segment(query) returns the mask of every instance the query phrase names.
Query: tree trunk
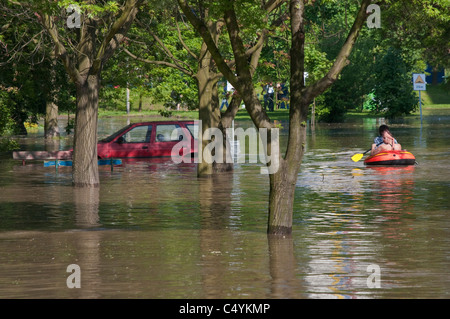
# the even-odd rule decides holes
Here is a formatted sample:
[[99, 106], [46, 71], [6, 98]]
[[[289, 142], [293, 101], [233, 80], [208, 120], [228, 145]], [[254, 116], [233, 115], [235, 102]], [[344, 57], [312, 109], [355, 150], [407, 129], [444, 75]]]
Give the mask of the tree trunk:
[[[213, 114], [212, 107], [212, 95], [213, 85], [209, 78], [209, 71], [207, 68], [203, 68], [198, 72], [196, 77], [198, 82], [199, 102], [199, 120], [201, 123], [201, 131], [198, 131], [202, 138], [208, 129], [215, 127], [217, 129], [219, 121], [219, 114]], [[201, 138], [202, 144], [198, 146], [200, 147], [199, 153], [197, 173], [198, 177], [207, 176], [211, 176], [213, 173], [212, 157], [202, 151], [206, 149], [205, 148], [211, 141], [207, 139]]]
[[[296, 184], [305, 148], [306, 132], [306, 126], [300, 122], [297, 124], [290, 122], [290, 134], [292, 138], [295, 134], [296, 138], [289, 139], [290, 149], [286, 154], [286, 160], [280, 157], [278, 170], [269, 175], [269, 183], [270, 187], [269, 198], [269, 216], [267, 233], [273, 235], [290, 235], [292, 231], [293, 208], [295, 196]], [[280, 147], [272, 143], [271, 143], [271, 147]]]
[[314, 97], [313, 102], [311, 114], [311, 125], [314, 126], [315, 124], [315, 120], [316, 122], [315, 118], [316, 110], [316, 100]]
[[143, 97], [143, 93], [144, 92], [140, 91], [139, 96], [139, 101], [138, 112], [142, 112]]
[[[362, 0], [360, 8], [349, 34], [336, 59], [326, 76], [306, 88], [304, 84], [304, 50], [305, 46], [304, 13], [305, 2], [301, 0], [289, 0], [289, 6], [292, 42], [291, 47], [291, 94], [289, 120], [289, 135], [287, 148], [284, 160], [280, 157], [278, 170], [270, 173], [269, 217], [268, 234], [289, 234], [292, 230], [292, 219], [295, 187], [305, 147], [306, 124], [309, 102], [322, 93], [336, 81], [343, 68], [349, 63], [348, 58], [360, 31], [367, 17], [366, 10], [371, 0]], [[240, 27], [234, 9], [234, 1], [226, 1], [226, 8], [224, 12], [224, 20], [226, 24], [236, 64], [236, 70], [230, 69], [221, 54], [211, 34], [203, 21], [196, 16], [185, 0], [177, 0], [183, 12], [201, 35], [213, 56], [218, 68], [227, 79], [237, 90], [242, 96], [249, 114], [258, 129], [274, 127], [267, 115], [263, 110], [254, 90], [252, 73], [248, 63], [248, 59], [240, 33]]]
[[99, 187], [99, 180], [97, 154], [97, 130], [98, 108], [98, 99], [99, 77], [96, 75], [89, 75], [86, 81], [82, 84], [77, 84], [77, 106], [75, 122], [73, 165], [73, 184], [77, 187]]
[[55, 137], [57, 137], [61, 134], [59, 133], [58, 120], [58, 108], [57, 104], [52, 101], [47, 101], [46, 106], [46, 111], [44, 127], [44, 137], [47, 139]]
[[[144, 4], [142, 0], [125, 0], [119, 11], [103, 19], [96, 14], [84, 16], [82, 24], [76, 33], [69, 32], [66, 38], [62, 38], [58, 31], [55, 17], [48, 14], [45, 10], [36, 14], [43, 26], [48, 32], [55, 45], [55, 54], [62, 62], [71, 79], [76, 84], [77, 96], [77, 106], [75, 122], [74, 147], [72, 172], [74, 187], [99, 187], [99, 180], [97, 154], [97, 132], [99, 79], [102, 68], [118, 47], [125, 39], [125, 35], [131, 26], [140, 6]], [[70, 34], [77, 35], [76, 43], [71, 38]], [[70, 43], [71, 53], [66, 48], [66, 43]]]
[[44, 122], [44, 138], [49, 139], [60, 135], [59, 131], [58, 122], [58, 106], [55, 101], [56, 99], [57, 88], [56, 73], [56, 67], [57, 61], [55, 55], [55, 50], [52, 53], [52, 60], [50, 74], [50, 93], [47, 97], [46, 108], [46, 112]]

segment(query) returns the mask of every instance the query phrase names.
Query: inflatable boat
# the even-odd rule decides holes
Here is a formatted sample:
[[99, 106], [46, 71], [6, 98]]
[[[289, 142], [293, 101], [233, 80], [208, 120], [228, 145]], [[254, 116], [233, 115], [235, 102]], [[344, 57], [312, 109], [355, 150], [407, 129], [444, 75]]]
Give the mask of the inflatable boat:
[[390, 151], [384, 151], [368, 157], [364, 160], [364, 164], [369, 165], [414, 165], [416, 161], [413, 154], [405, 150], [399, 150], [395, 151], [394, 150]]

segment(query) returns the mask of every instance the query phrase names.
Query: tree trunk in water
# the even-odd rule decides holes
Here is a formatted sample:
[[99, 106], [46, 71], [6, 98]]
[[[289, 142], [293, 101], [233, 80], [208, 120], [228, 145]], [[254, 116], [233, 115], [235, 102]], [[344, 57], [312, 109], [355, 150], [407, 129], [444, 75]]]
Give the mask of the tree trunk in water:
[[77, 106], [75, 122], [73, 165], [73, 184], [77, 187], [99, 187], [99, 180], [97, 154], [97, 130], [98, 108], [98, 95], [99, 79], [97, 75], [89, 75], [86, 81], [82, 84], [77, 84]]
[[282, 234], [289, 235], [292, 231], [292, 213], [294, 198], [294, 193], [295, 188], [289, 187], [290, 185], [286, 171], [286, 165], [283, 160], [280, 164], [279, 170], [275, 173], [270, 175], [269, 211], [268, 234]]
[[214, 118], [218, 118], [219, 122], [218, 122], [216, 127], [221, 131], [223, 139], [223, 143], [220, 147], [220, 151], [223, 155], [221, 161], [215, 161], [213, 164], [213, 173], [217, 173], [229, 171], [233, 170], [233, 163], [227, 162], [227, 150], [231, 150], [231, 146], [228, 143], [226, 136], [226, 129], [231, 127], [231, 125], [227, 126], [222, 120], [222, 114], [220, 111], [220, 107], [219, 96], [217, 86], [217, 82], [214, 83], [212, 94], [212, 112]]
[[[218, 114], [213, 114], [212, 109], [212, 95], [213, 85], [209, 80], [208, 71], [199, 71], [197, 76], [199, 95], [199, 120], [201, 124], [201, 131], [199, 131], [200, 137], [203, 137], [205, 132], [210, 128], [218, 126], [219, 121]], [[198, 153], [199, 154], [197, 172], [198, 177], [207, 176], [211, 176], [213, 173], [212, 157], [202, 151], [206, 149], [204, 148], [211, 142], [208, 139], [200, 138], [202, 142], [199, 146], [200, 149]]]
[[[274, 236], [268, 235], [269, 259], [269, 265], [271, 280], [271, 293], [276, 296], [279, 295], [285, 298], [299, 298], [299, 291], [306, 291], [305, 287], [302, 285], [303, 279], [297, 275], [298, 262], [295, 257], [295, 250], [292, 236], [285, 236], [285, 238], [278, 236]], [[308, 294], [304, 294], [304, 298], [306, 298]]]
[[315, 126], [315, 121], [316, 105], [316, 100], [314, 97], [313, 101], [311, 113], [311, 125]]
[[292, 231], [293, 208], [295, 196], [296, 185], [305, 149], [306, 137], [306, 122], [309, 102], [304, 99], [297, 99], [293, 97], [299, 107], [290, 110], [289, 138], [287, 151], [284, 159], [280, 157], [279, 169], [275, 173], [270, 175], [269, 211], [268, 234], [277, 235], [290, 235]]
[[47, 101], [46, 106], [46, 111], [44, 127], [44, 131], [45, 131], [44, 135], [46, 139], [57, 137], [61, 134], [59, 133], [58, 120], [58, 108], [57, 104], [52, 101]]
[[50, 139], [54, 137], [58, 137], [60, 135], [59, 131], [58, 122], [58, 106], [55, 101], [56, 101], [56, 95], [58, 90], [56, 80], [56, 67], [57, 61], [55, 55], [55, 50], [52, 53], [52, 60], [50, 74], [50, 96], [47, 96], [46, 108], [46, 112], [44, 122], [44, 135], [45, 139]]
[[270, 175], [269, 211], [268, 234], [277, 235], [290, 235], [292, 231], [293, 205], [294, 204], [296, 184], [300, 165], [295, 162], [294, 167], [289, 167], [289, 164], [284, 160], [280, 158], [280, 165], [278, 171]]
[[210, 177], [214, 174], [220, 172], [232, 170], [232, 163], [226, 163], [226, 155], [227, 143], [225, 134], [224, 134], [226, 127], [222, 127], [221, 123], [221, 116], [218, 97], [217, 84], [217, 80], [212, 79], [208, 68], [203, 69], [198, 72], [196, 77], [198, 82], [199, 98], [199, 118], [202, 130], [198, 133], [203, 137], [206, 131], [211, 128], [218, 128], [222, 131], [223, 144], [221, 145], [216, 144], [215, 152], [218, 152], [220, 146], [223, 156], [222, 160], [212, 158], [209, 153], [204, 152], [206, 146], [212, 142], [212, 139], [202, 138], [202, 145], [199, 145], [199, 154], [197, 170], [198, 177]]

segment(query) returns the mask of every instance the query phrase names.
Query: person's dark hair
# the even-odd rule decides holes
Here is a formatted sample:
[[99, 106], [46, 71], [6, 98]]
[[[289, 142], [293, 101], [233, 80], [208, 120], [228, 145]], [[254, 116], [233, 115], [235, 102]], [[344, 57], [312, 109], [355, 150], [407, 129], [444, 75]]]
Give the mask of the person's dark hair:
[[383, 126], [382, 124], [379, 128], [379, 133], [381, 137], [382, 133], [386, 131], [390, 133], [389, 127], [388, 126], [383, 124]]

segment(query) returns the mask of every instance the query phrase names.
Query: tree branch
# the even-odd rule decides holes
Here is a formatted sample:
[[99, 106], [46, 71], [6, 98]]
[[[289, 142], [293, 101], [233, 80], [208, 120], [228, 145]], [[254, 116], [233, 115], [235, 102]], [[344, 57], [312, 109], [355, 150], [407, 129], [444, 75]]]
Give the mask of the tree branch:
[[238, 85], [234, 73], [225, 61], [209, 31], [203, 20], [199, 19], [193, 12], [186, 0], [177, 0], [183, 12], [194, 27], [198, 31], [202, 37], [215, 61], [218, 68], [222, 73], [230, 82], [235, 88]]
[[182, 45], [186, 50], [194, 59], [198, 60], [198, 58], [196, 54], [187, 46], [182, 37], [178, 22], [178, 21], [179, 20], [175, 19], [176, 26], [178, 34], [178, 37]]
[[41, 22], [43, 26], [47, 31], [52, 39], [55, 45], [55, 55], [60, 58], [65, 68], [72, 80], [76, 83], [82, 83], [83, 80], [77, 68], [76, 67], [74, 61], [70, 57], [63, 43], [60, 41], [58, 32], [56, 27], [52, 20], [52, 17], [45, 13], [41, 13], [40, 16]]
[[359, 11], [356, 17], [352, 27], [347, 38], [338, 55], [336, 58], [334, 63], [329, 72], [321, 79], [314, 84], [305, 89], [305, 96], [308, 100], [312, 100], [313, 98], [321, 94], [337, 80], [338, 76], [344, 67], [349, 64], [348, 57], [352, 50], [361, 29], [367, 17], [366, 11], [368, 6], [371, 2], [370, 0], [363, 0]]
[[[171, 51], [155, 33], [149, 30], [148, 31], [159, 45], [163, 50], [167, 57], [172, 60], [179, 70], [188, 70], [189, 65], [183, 61], [180, 60], [175, 57]], [[182, 66], [182, 65], [186, 65], [187, 67]]]
[[138, 10], [138, 7], [142, 4], [143, 0], [127, 0], [125, 4], [124, 8], [121, 14], [118, 19], [116, 19], [103, 40], [100, 46], [92, 66], [91, 72], [94, 73], [99, 71], [103, 62], [110, 58], [115, 50], [119, 47], [120, 43], [126, 39], [124, 35], [130, 27]]
[[194, 75], [192, 71], [182, 67], [179, 65], [174, 63], [170, 63], [165, 61], [158, 61], [141, 58], [132, 53], [127, 49], [123, 47], [124, 52], [134, 59], [138, 60], [138, 61], [150, 64], [159, 65], [170, 67], [178, 70], [191, 77]]

